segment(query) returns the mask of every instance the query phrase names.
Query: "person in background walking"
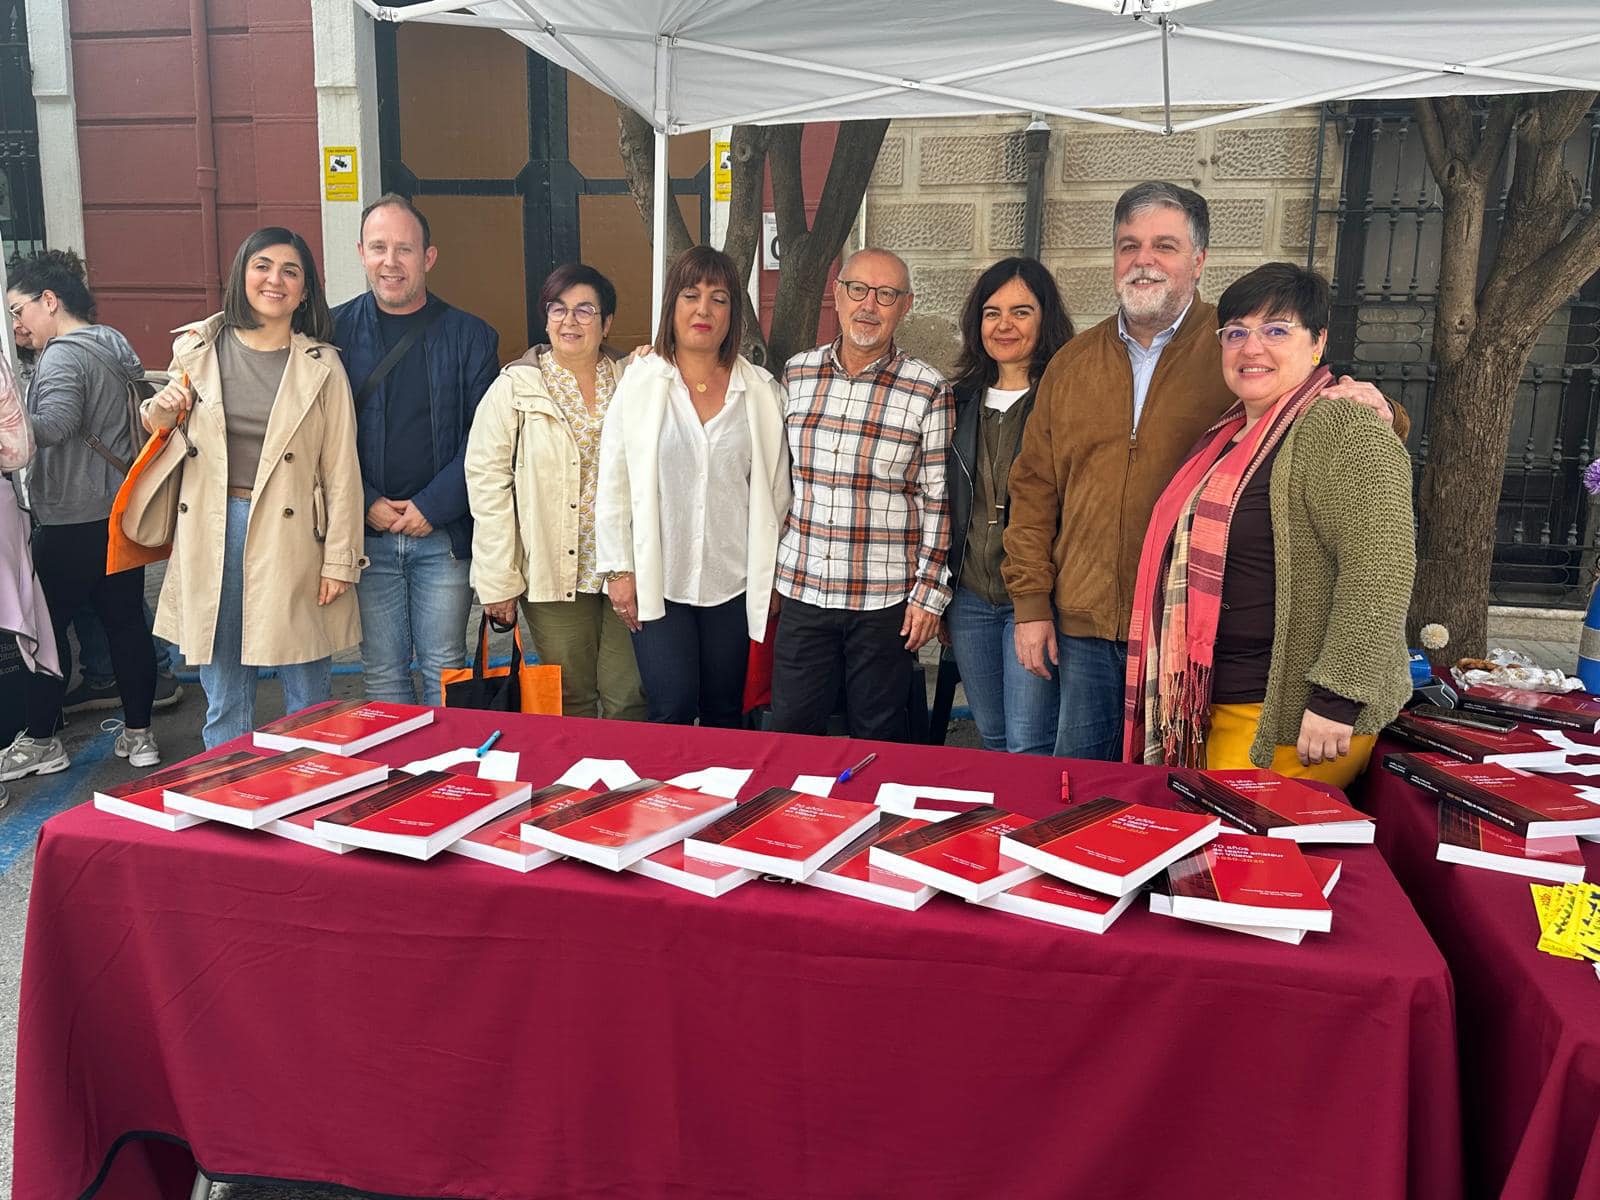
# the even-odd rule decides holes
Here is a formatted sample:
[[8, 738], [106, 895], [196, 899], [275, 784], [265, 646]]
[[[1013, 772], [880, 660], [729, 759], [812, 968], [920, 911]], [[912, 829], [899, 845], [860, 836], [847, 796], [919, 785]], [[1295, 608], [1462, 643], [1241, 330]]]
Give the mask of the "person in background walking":
[[1036, 260], [1021, 257], [1003, 259], [986, 270], [969, 293], [960, 318], [962, 350], [951, 382], [957, 409], [946, 477], [950, 500], [952, 544], [948, 561], [954, 595], [945, 615], [946, 632], [984, 748], [1018, 753], [1049, 754], [1054, 750], [1059, 700], [1057, 678], [1034, 675], [1018, 662], [1014, 648], [1014, 611], [1002, 578], [1003, 537], [1010, 510], [1009, 477], [1033, 403], [1038, 381], [1055, 352], [1071, 338], [1074, 329], [1051, 273]]
[[[26, 402], [39, 452], [27, 478], [34, 527], [32, 558], [50, 610], [55, 646], [65, 674], [70, 658], [66, 624], [85, 602], [93, 604], [107, 634], [125, 722], [114, 744], [115, 753], [141, 768], [158, 764], [161, 756], [150, 722], [156, 670], [150, 637], [143, 618], [143, 569], [106, 574], [107, 522], [115, 496], [138, 449], [129, 420], [128, 386], [143, 373], [137, 355], [119, 331], [95, 322], [95, 305], [82, 260], [72, 251], [43, 251], [25, 260], [12, 272], [6, 300], [16, 340], [39, 355]], [[58, 736], [65, 678], [37, 672], [27, 680], [27, 725], [0, 758], [0, 781], [65, 770], [71, 762]]]
[[258, 666], [276, 667], [288, 713], [331, 698], [331, 655], [360, 641], [360, 621], [352, 588], [362, 568], [362, 495], [349, 384], [330, 339], [332, 325], [314, 257], [302, 237], [280, 226], [256, 230], [241, 244], [228, 275], [224, 311], [182, 329], [173, 346], [172, 382], [143, 406], [148, 429], [169, 428], [187, 411], [186, 434], [194, 450], [182, 469], [176, 530], [157, 615], [156, 633], [176, 643], [187, 661], [197, 665], [208, 705], [203, 737], [208, 748], [244, 734], [254, 727]]
[[486, 613], [503, 625], [515, 623], [519, 599], [540, 660], [561, 667], [563, 714], [641, 721], [646, 715], [643, 691], [627, 629], [605, 601], [603, 574], [597, 564], [596, 496], [602, 430], [622, 370], [603, 347], [617, 306], [616, 291], [610, 280], [592, 268], [577, 262], [558, 267], [543, 283], [540, 294], [548, 340], [503, 370], [481, 401], [466, 448], [465, 475], [473, 519], [472, 584]]

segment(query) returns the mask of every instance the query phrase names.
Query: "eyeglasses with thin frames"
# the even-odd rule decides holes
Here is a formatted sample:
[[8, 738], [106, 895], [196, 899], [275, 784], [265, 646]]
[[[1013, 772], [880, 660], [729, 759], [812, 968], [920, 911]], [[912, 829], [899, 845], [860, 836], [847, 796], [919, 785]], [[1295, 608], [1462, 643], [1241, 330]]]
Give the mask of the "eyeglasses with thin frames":
[[908, 295], [910, 291], [887, 286], [874, 287], [863, 282], [852, 280], [838, 279], [837, 283], [844, 289], [848, 297], [854, 301], [864, 300], [870, 291], [876, 294], [877, 303], [885, 307], [891, 307], [903, 296]]
[[1219, 328], [1215, 332], [1219, 342], [1223, 347], [1242, 348], [1253, 334], [1258, 335], [1263, 344], [1270, 347], [1286, 344], [1294, 329], [1306, 327], [1297, 322], [1287, 321], [1269, 321], [1253, 328], [1237, 323], [1230, 323]]
[[20, 320], [22, 311], [26, 308], [26, 306], [39, 298], [35, 296], [7, 306], [7, 310], [13, 320]]
[[584, 301], [570, 309], [559, 301], [548, 303], [546, 310], [548, 319], [558, 324], [566, 319], [569, 313], [579, 325], [591, 325], [600, 312], [596, 306]]

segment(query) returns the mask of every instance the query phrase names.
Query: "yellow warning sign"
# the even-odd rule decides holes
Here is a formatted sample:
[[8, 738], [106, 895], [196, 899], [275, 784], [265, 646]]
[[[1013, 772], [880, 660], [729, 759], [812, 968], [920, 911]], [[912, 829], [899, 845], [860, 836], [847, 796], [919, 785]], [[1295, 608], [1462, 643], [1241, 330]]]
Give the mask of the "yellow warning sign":
[[323, 149], [325, 200], [359, 202], [359, 188], [357, 168], [357, 148], [353, 146], [325, 146]]
[[728, 141], [719, 141], [714, 144], [713, 179], [712, 197], [714, 201], [729, 201], [731, 197], [731, 147]]

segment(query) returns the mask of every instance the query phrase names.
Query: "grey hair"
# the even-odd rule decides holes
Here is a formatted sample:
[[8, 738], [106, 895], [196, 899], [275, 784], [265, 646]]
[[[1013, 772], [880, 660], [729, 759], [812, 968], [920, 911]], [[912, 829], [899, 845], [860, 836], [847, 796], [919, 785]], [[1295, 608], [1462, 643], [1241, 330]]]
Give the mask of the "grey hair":
[[880, 247], [867, 246], [857, 250], [850, 254], [841, 265], [840, 270], [841, 275], [845, 274], [856, 258], [867, 255], [874, 255], [888, 258], [897, 263], [906, 282], [906, 291], [911, 288], [911, 275], [908, 266], [903, 258], [894, 252]]
[[1198, 192], [1164, 181], [1146, 181], [1127, 190], [1118, 199], [1113, 214], [1113, 239], [1117, 229], [1137, 215], [1151, 208], [1164, 207], [1181, 211], [1186, 217], [1190, 228], [1191, 240], [1197, 253], [1207, 250], [1209, 239], [1209, 214], [1207, 202]]

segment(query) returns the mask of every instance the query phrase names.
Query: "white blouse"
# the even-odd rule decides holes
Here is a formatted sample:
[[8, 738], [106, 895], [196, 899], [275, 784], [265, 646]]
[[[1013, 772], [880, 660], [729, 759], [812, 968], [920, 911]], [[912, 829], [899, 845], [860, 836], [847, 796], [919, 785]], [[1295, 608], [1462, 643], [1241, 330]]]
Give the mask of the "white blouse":
[[673, 372], [659, 442], [660, 516], [664, 599], [701, 607], [724, 603], [747, 591], [751, 456], [750, 425], [744, 413], [744, 389], [738, 371], [731, 374], [723, 408], [702, 426], [681, 373]]

